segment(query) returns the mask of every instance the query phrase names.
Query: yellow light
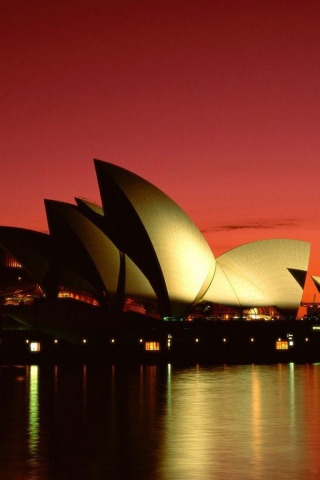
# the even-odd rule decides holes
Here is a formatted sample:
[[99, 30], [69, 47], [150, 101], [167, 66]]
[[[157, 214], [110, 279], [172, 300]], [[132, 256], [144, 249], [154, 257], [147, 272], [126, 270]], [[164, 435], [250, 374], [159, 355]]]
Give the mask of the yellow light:
[[160, 342], [150, 341], [145, 343], [145, 350], [150, 351], [159, 351], [160, 349]]
[[199, 338], [195, 338], [195, 342], [198, 343], [199, 343]]
[[54, 344], [58, 344], [58, 340], [56, 339], [54, 339]]
[[224, 338], [222, 340], [225, 344], [227, 340], [228, 339]]
[[115, 343], [115, 339], [113, 337], [111, 340], [111, 343]]
[[141, 337], [139, 340], [140, 343], [143, 343], [143, 339]]
[[276, 342], [276, 349], [279, 350], [288, 350], [288, 342], [286, 341], [281, 341], [281, 340]]
[[256, 340], [253, 338], [251, 338], [250, 341], [253, 342]]
[[85, 337], [82, 341], [83, 344], [86, 344], [87, 343], [87, 339]]

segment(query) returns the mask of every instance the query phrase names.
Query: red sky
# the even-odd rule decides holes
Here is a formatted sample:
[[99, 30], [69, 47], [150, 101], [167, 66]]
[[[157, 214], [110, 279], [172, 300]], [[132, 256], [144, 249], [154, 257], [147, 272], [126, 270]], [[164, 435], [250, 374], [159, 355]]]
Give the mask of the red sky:
[[[62, 0], [1, 0], [1, 46], [0, 105], [1, 130], [0, 145], [1, 159], [0, 224], [47, 231], [43, 199], [48, 198], [71, 202], [76, 195], [100, 202], [92, 158], [109, 161], [139, 174], [162, 189], [184, 209], [203, 232], [216, 256], [246, 242], [264, 238], [294, 238], [312, 242], [310, 274], [320, 276], [320, 209], [319, 205], [320, 109], [320, 2], [316, 0]], [[309, 279], [304, 300], [312, 301], [316, 291]]]

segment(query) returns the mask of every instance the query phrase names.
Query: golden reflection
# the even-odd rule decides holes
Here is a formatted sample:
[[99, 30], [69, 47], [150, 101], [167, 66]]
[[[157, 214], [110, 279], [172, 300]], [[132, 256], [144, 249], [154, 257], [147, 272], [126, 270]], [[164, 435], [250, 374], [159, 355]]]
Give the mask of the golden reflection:
[[[169, 472], [177, 478], [188, 478], [191, 468], [195, 478], [209, 478], [207, 455], [209, 451], [209, 446], [207, 433], [210, 426], [208, 423], [212, 417], [212, 405], [207, 400], [212, 388], [212, 383], [206, 379], [199, 365], [190, 371], [182, 372], [172, 378], [171, 365], [168, 365], [167, 372], [167, 404], [165, 438], [163, 453], [162, 469]], [[214, 443], [214, 438], [209, 439]]]
[[[262, 366], [223, 366], [215, 368], [208, 368], [198, 365], [190, 369], [173, 371], [168, 366], [167, 389], [167, 404], [164, 437], [159, 473], [175, 479], [199, 478], [242, 479], [249, 478], [253, 479], [262, 478], [266, 468], [270, 468], [270, 478], [274, 475], [281, 459], [287, 459], [286, 470], [291, 473], [298, 465], [303, 451], [297, 428], [297, 412], [301, 408], [297, 399], [297, 373], [293, 364], [266, 367]], [[274, 460], [269, 464], [269, 456]]]
[[170, 363], [168, 363], [167, 366], [167, 390], [166, 394], [167, 406], [167, 425], [170, 421], [170, 420], [172, 413], [172, 368]]
[[295, 387], [295, 367], [294, 363], [290, 363], [289, 366], [289, 410], [290, 426], [291, 434], [295, 434], [296, 422], [296, 408]]
[[318, 442], [314, 440], [320, 438], [320, 415], [319, 411], [320, 399], [320, 386], [319, 375], [320, 371], [319, 369], [320, 365], [318, 363], [313, 365], [305, 365], [302, 375], [304, 382], [302, 391], [304, 400], [305, 408], [306, 443], [306, 449], [310, 458], [310, 464], [313, 465], [313, 471], [318, 473], [318, 477], [320, 478], [320, 462], [318, 446]]
[[261, 468], [261, 460], [262, 452], [261, 445], [262, 441], [261, 436], [261, 391], [260, 378], [253, 364], [252, 368], [251, 379], [252, 383], [251, 398], [251, 411], [252, 433], [252, 447], [254, 463], [254, 472], [257, 478]]

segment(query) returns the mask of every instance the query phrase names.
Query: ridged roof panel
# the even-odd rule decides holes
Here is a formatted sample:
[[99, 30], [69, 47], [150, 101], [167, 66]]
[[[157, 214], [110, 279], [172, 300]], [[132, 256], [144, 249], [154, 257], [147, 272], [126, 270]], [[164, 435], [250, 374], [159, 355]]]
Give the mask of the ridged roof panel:
[[[303, 290], [290, 270], [296, 270], [307, 273], [310, 251], [310, 244], [302, 241], [289, 239], [270, 239], [248, 243], [233, 249], [217, 258], [217, 263], [224, 273], [230, 284], [241, 306], [263, 306], [272, 305], [284, 309], [295, 309], [299, 307]], [[211, 287], [213, 302], [216, 297], [214, 291]], [[227, 296], [224, 303], [228, 303]]]
[[[96, 161], [96, 166], [104, 212], [108, 223], [116, 222], [118, 239], [125, 251], [146, 275], [156, 290], [167, 288], [167, 294], [170, 299], [173, 314], [180, 314], [197, 299], [199, 292], [205, 291], [208, 287], [214, 274], [215, 260], [210, 248], [201, 233], [188, 216], [182, 211], [180, 207], [161, 191], [149, 182], [126, 170], [106, 162]], [[152, 278], [158, 263], [157, 281]], [[132, 225], [131, 232], [125, 229], [128, 225]], [[121, 206], [121, 219], [115, 217], [119, 214]], [[165, 286], [160, 281], [162, 273]], [[127, 203], [127, 209], [123, 208], [123, 203]], [[135, 243], [133, 253], [131, 241]], [[154, 268], [149, 268], [153, 262]]]

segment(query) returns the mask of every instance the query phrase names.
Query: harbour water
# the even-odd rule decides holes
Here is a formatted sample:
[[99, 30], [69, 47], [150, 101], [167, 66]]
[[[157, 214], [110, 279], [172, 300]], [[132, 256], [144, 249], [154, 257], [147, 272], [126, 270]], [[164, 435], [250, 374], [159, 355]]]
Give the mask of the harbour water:
[[155, 365], [89, 365], [77, 363], [70, 365], [0, 365], [0, 480], [112, 480], [116, 479], [191, 480], [199, 479], [258, 480], [270, 479], [313, 480], [320, 478], [320, 364], [229, 365], [204, 367], [197, 365], [185, 368], [165, 364]]

